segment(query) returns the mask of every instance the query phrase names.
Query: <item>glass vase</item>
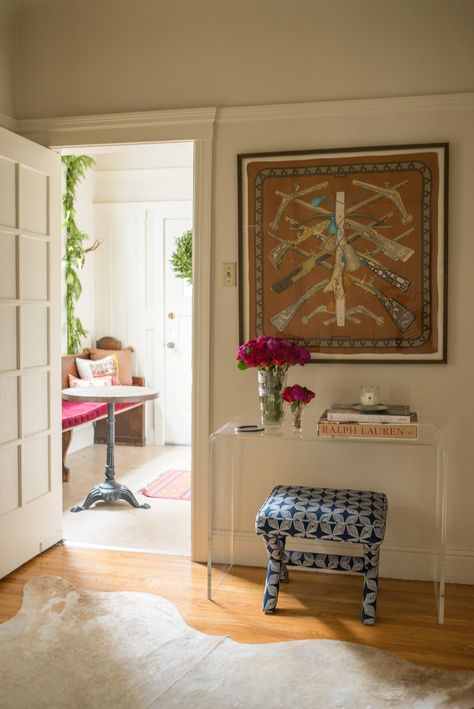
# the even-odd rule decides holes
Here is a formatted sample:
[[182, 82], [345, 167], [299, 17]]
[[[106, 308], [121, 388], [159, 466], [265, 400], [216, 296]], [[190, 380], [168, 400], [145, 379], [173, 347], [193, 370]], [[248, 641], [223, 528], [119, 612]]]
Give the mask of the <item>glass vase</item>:
[[302, 436], [302, 421], [304, 409], [304, 405], [303, 402], [296, 402], [292, 410], [292, 430], [295, 435]]
[[258, 389], [262, 424], [266, 433], [273, 434], [277, 434], [281, 433], [283, 429], [284, 413], [283, 402], [281, 394], [286, 385], [287, 371], [264, 369], [258, 371]]

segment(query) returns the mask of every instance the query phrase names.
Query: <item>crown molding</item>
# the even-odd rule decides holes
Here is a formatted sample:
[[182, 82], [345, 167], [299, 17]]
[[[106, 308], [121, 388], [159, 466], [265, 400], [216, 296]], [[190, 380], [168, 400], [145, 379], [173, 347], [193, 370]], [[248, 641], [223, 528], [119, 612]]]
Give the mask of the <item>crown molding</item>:
[[0, 125], [35, 140], [51, 145], [64, 145], [77, 136], [80, 141], [88, 133], [94, 133], [99, 136], [108, 132], [108, 138], [105, 142], [123, 141], [123, 131], [142, 130], [146, 142], [148, 133], [163, 132], [166, 141], [168, 131], [172, 130], [185, 136], [191, 127], [190, 137], [212, 138], [212, 131], [215, 122], [219, 123], [320, 118], [345, 115], [349, 116], [460, 110], [472, 110], [474, 106], [474, 92], [461, 93], [394, 97], [386, 98], [355, 99], [217, 108], [213, 107], [91, 115], [64, 117], [34, 118], [16, 120], [0, 113]]
[[188, 128], [193, 128], [191, 140], [197, 131], [202, 138], [211, 138], [216, 114], [216, 108], [211, 108], [179, 109], [109, 114], [86, 115], [82, 116], [21, 119], [17, 122], [19, 132], [26, 137], [48, 136], [49, 140], [53, 139], [58, 144], [74, 134], [94, 133], [99, 134], [104, 131], [118, 134], [122, 131], [136, 130], [145, 131], [165, 131], [171, 128], [176, 131], [182, 130], [185, 135]]
[[14, 132], [18, 132], [18, 121], [14, 118], [6, 114], [0, 112], [0, 127], [1, 127]]
[[21, 131], [34, 131], [48, 129], [67, 131], [82, 129], [96, 130], [97, 128], [108, 127], [116, 128], [127, 127], [186, 124], [193, 123], [206, 123], [213, 122], [216, 114], [216, 108], [201, 108], [197, 109], [177, 109], [158, 111], [152, 111], [76, 116], [69, 117], [20, 119], [18, 123]]
[[474, 109], [474, 92], [467, 93], [443, 94], [420, 96], [409, 96], [367, 99], [356, 99], [268, 105], [221, 108], [217, 111], [217, 123], [268, 120], [280, 120], [328, 117], [346, 115], [388, 114], [432, 111], [470, 110]]

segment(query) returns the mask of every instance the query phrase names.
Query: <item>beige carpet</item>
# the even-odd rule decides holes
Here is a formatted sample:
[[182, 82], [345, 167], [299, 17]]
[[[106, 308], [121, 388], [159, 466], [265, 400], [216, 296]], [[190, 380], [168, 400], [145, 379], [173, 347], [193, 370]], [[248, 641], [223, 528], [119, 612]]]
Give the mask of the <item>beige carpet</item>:
[[191, 556], [191, 502], [184, 500], [171, 500], [146, 497], [139, 493], [140, 488], [149, 483], [170, 468], [190, 469], [191, 448], [184, 446], [151, 446], [139, 447], [117, 446], [115, 450], [116, 474], [118, 480], [129, 487], [141, 504], [148, 503], [151, 508], [147, 510], [134, 508], [124, 501], [108, 504], [98, 503], [90, 509], [77, 513], [70, 513], [71, 506], [82, 504], [91, 487], [104, 479], [105, 446], [95, 444], [70, 455], [68, 460], [71, 470], [71, 481], [63, 484], [63, 501], [64, 505], [63, 528], [64, 539], [69, 543], [114, 548], [152, 551], [179, 556]]
[[306, 709], [318, 706], [330, 709], [435, 708], [471, 709], [474, 705], [474, 672], [447, 672], [421, 668], [383, 651], [363, 645], [329, 640], [310, 640], [268, 644], [239, 644], [227, 638], [200, 633], [186, 625], [173, 605], [163, 598], [146, 593], [85, 591], [76, 589], [59, 577], [45, 576], [30, 580], [25, 587], [23, 605], [16, 617], [0, 626], [0, 706], [11, 709], [94, 709], [143, 709], [153, 707], [175, 708], [240, 709], [292, 707]]

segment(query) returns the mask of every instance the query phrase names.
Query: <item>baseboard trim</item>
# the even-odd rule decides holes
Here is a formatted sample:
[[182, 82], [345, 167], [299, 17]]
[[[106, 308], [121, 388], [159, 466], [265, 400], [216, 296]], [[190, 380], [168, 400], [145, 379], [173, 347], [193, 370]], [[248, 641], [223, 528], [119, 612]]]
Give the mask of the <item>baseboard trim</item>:
[[449, 545], [446, 549], [447, 580], [454, 583], [467, 584], [474, 584], [474, 547], [457, 545]]
[[[438, 550], [433, 547], [384, 543], [381, 556], [380, 569], [381, 576], [399, 579], [430, 581], [435, 578], [435, 571], [438, 561]], [[474, 584], [474, 547], [450, 546], [446, 548], [446, 581], [451, 583]], [[247, 532], [240, 532], [234, 535], [234, 563], [238, 565], [264, 567], [268, 564], [262, 540], [257, 535]], [[326, 542], [319, 543], [301, 539], [292, 539], [291, 549], [302, 551], [310, 550], [322, 553], [347, 553], [356, 556], [362, 552], [359, 545]], [[214, 533], [212, 559], [217, 563], [227, 563], [229, 558], [231, 539], [229, 532]]]

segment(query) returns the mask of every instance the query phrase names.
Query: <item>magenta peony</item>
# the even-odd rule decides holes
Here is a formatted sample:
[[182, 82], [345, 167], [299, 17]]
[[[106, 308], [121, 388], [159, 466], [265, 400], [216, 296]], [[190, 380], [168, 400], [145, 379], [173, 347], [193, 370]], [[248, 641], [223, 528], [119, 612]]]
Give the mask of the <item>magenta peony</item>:
[[315, 397], [315, 393], [309, 389], [297, 384], [292, 386], [287, 386], [282, 393], [281, 397], [286, 402], [291, 404], [292, 411], [299, 405], [307, 405]]
[[303, 366], [308, 363], [311, 359], [309, 351], [304, 347], [289, 340], [276, 337], [265, 336], [261, 336], [256, 339], [250, 340], [238, 348], [237, 357], [237, 363], [239, 368], [243, 370], [252, 367], [263, 369], [277, 368], [284, 371], [290, 366], [298, 364]]

